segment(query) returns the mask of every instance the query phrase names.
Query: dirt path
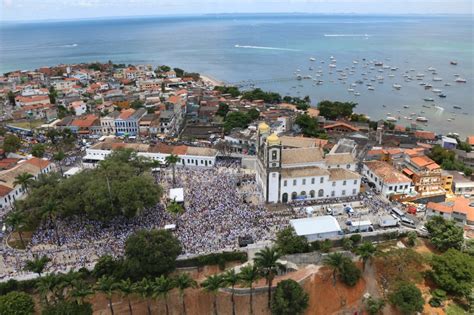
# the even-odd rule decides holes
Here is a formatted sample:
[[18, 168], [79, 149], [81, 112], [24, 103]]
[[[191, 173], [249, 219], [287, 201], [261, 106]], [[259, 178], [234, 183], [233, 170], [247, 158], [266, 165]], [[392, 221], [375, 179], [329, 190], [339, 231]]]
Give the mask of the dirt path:
[[363, 275], [364, 278], [366, 282], [366, 290], [370, 295], [371, 297], [376, 298], [381, 298], [381, 295], [377, 280], [377, 276], [375, 264], [369, 263], [369, 261], [366, 265]]

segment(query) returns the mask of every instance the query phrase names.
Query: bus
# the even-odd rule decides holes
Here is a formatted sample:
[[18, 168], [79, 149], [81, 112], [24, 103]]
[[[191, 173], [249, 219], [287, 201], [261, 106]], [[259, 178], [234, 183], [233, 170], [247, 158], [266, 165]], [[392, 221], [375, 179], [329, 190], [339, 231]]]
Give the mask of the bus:
[[391, 212], [395, 214], [396, 215], [401, 218], [405, 216], [405, 214], [399, 209], [395, 207], [392, 207], [391, 210]]

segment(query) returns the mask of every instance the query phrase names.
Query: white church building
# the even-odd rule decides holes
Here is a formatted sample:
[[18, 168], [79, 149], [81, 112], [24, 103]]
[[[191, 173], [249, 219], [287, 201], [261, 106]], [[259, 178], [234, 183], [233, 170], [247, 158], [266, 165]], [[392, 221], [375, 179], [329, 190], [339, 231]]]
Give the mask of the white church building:
[[285, 203], [295, 200], [309, 200], [355, 196], [359, 194], [361, 181], [359, 174], [355, 172], [356, 168], [355, 149], [345, 144], [336, 147], [329, 153], [325, 155], [321, 147], [317, 147], [315, 139], [299, 137], [279, 137], [274, 133], [270, 135], [270, 128], [266, 123], [262, 123], [258, 126], [257, 139], [257, 184], [261, 187], [266, 203]]

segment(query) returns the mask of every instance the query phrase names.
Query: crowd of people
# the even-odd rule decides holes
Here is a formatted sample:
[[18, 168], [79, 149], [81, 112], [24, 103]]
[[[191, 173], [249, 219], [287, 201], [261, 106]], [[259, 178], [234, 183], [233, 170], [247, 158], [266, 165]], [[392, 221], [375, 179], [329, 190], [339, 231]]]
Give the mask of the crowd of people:
[[125, 242], [132, 233], [141, 229], [161, 229], [168, 224], [175, 224], [176, 228], [173, 232], [181, 242], [184, 255], [203, 254], [223, 250], [238, 249], [240, 237], [250, 238], [255, 242], [265, 240], [274, 239], [277, 231], [288, 225], [290, 219], [305, 216], [303, 212], [296, 212], [290, 207], [277, 211], [270, 211], [266, 209], [259, 190], [253, 178], [241, 173], [238, 164], [234, 162], [218, 163], [214, 168], [176, 168], [174, 187], [184, 188], [184, 214], [174, 215], [166, 211], [167, 193], [173, 186], [173, 176], [170, 168], [163, 169], [155, 175], [157, 182], [162, 185], [165, 193], [160, 203], [131, 219], [116, 218], [106, 223], [80, 218], [70, 218], [63, 220], [57, 220], [54, 226], [49, 222], [44, 222], [33, 235], [25, 251], [4, 247], [0, 248], [0, 269], [4, 270], [3, 277], [8, 277], [21, 275], [26, 261], [36, 256], [46, 255], [52, 260], [47, 267], [47, 271], [64, 271], [86, 267], [91, 267], [98, 258], [104, 255], [120, 256], [124, 254]]

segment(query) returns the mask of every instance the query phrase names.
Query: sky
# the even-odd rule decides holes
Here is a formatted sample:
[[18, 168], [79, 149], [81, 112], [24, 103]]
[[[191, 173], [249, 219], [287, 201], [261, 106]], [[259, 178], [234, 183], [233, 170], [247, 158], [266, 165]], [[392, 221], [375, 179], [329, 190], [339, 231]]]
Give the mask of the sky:
[[224, 13], [287, 13], [294, 12], [317, 13], [345, 13], [370, 14], [473, 14], [473, 0], [0, 0], [2, 2], [0, 16], [1, 21], [18, 21], [51, 20], [61, 19], [62, 20], [106, 17], [178, 15]]

